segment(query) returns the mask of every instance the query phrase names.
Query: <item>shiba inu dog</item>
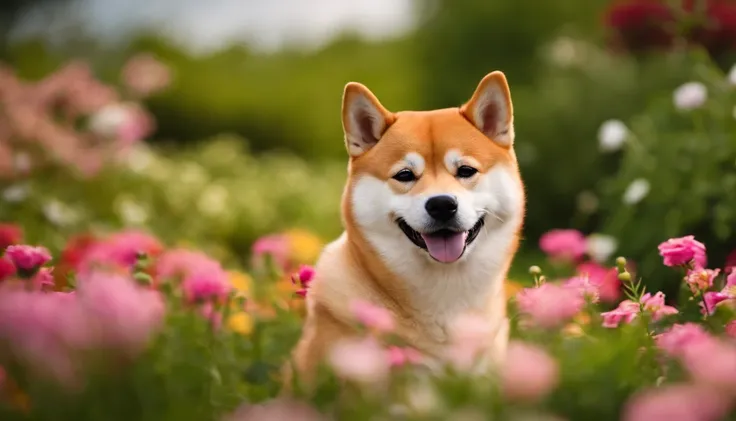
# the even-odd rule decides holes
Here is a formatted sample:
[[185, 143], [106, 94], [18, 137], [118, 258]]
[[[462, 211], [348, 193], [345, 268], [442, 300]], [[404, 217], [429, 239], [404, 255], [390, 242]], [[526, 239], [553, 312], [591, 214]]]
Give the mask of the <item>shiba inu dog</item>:
[[342, 105], [342, 122], [349, 159], [348, 174], [342, 202], [344, 233], [325, 248], [315, 267], [317, 273], [307, 296], [308, 313], [302, 336], [294, 351], [292, 368], [307, 382], [335, 342], [355, 334], [350, 303], [357, 298], [391, 310], [396, 323], [396, 332], [411, 345], [431, 357], [440, 357], [447, 342], [450, 323], [458, 315], [468, 312], [482, 313], [495, 333], [487, 354], [497, 361], [503, 357], [508, 337], [504, 284], [506, 274], [517, 248], [525, 210], [525, 196], [514, 150], [513, 107], [508, 83], [503, 72], [494, 71], [482, 79], [469, 101], [460, 107], [425, 111], [389, 112], [367, 87], [352, 81], [345, 86]]

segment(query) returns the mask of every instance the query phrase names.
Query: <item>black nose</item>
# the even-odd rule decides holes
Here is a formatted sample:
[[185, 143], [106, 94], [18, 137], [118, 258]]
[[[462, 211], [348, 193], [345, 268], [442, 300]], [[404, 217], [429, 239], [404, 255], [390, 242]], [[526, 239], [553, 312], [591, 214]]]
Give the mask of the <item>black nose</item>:
[[457, 211], [458, 203], [454, 196], [446, 195], [438, 195], [428, 199], [425, 204], [425, 209], [430, 216], [436, 220], [445, 222], [451, 219]]

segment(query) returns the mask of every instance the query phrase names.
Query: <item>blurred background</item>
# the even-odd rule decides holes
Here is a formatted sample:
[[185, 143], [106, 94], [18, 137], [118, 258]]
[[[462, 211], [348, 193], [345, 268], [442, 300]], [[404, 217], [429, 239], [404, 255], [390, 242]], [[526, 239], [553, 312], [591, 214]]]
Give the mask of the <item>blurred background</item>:
[[670, 237], [693, 234], [708, 246], [711, 267], [722, 267], [736, 244], [733, 235], [736, 218], [736, 111], [734, 97], [736, 48], [736, 3], [728, 0], [573, 0], [545, 1], [409, 0], [130, 0], [2, 0], [0, 12], [0, 220], [22, 223], [30, 240], [61, 249], [70, 235], [126, 228], [148, 230], [172, 244], [194, 244], [233, 264], [246, 265], [256, 238], [288, 230], [328, 241], [340, 233], [339, 206], [347, 162], [339, 116], [342, 89], [347, 81], [362, 81], [392, 110], [458, 106], [469, 97], [480, 79], [491, 70], [504, 70], [511, 86], [516, 118], [516, 148], [528, 194], [528, 215], [517, 273], [541, 259], [538, 237], [552, 228], [573, 228], [609, 241], [608, 263], [620, 253], [632, 259], [648, 283], [657, 283], [661, 263], [655, 246]]

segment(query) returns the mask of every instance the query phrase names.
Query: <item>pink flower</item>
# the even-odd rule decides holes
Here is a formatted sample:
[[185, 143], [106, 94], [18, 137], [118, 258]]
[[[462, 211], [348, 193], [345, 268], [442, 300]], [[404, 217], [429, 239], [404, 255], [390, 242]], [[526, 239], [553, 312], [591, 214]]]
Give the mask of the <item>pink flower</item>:
[[89, 342], [87, 324], [89, 320], [72, 294], [29, 292], [22, 290], [0, 291], [0, 342], [8, 344], [10, 355], [30, 370], [33, 374], [54, 380], [67, 387], [75, 387], [79, 385], [79, 360], [75, 358], [74, 352]]
[[147, 96], [163, 89], [171, 82], [171, 74], [170, 69], [150, 53], [141, 53], [129, 60], [125, 65], [122, 71], [122, 79], [126, 86], [134, 93], [138, 95]]
[[693, 293], [703, 292], [713, 286], [714, 279], [719, 275], [720, 269], [711, 270], [711, 269], [696, 268], [688, 271], [685, 280]]
[[395, 367], [400, 367], [406, 365], [411, 365], [420, 364], [423, 360], [423, 355], [418, 351], [412, 348], [404, 347], [390, 346], [387, 350], [388, 358], [390, 366]]
[[570, 278], [564, 282], [563, 286], [577, 290], [584, 298], [588, 299], [592, 303], [596, 303], [599, 301], [600, 297], [598, 289], [590, 280], [587, 276], [578, 276]]
[[510, 341], [508, 348], [506, 358], [502, 368], [501, 379], [503, 393], [505, 397], [513, 400], [536, 401], [546, 396], [557, 386], [559, 379], [559, 368], [557, 362], [541, 348], [518, 341]]
[[52, 274], [53, 268], [42, 268], [32, 277], [31, 282], [35, 290], [46, 290], [51, 288], [55, 285], [54, 278]]
[[182, 287], [185, 297], [188, 302], [200, 302], [212, 300], [224, 300], [231, 291], [232, 286], [225, 271], [221, 270], [216, 272], [202, 271], [196, 272], [186, 277], [182, 283]]
[[165, 252], [157, 259], [156, 266], [156, 275], [159, 280], [167, 280], [184, 278], [194, 273], [204, 272], [217, 273], [223, 270], [220, 263], [201, 252], [185, 249], [173, 249]]
[[701, 313], [704, 314], [711, 315], [715, 313], [717, 305], [722, 302], [731, 299], [729, 295], [722, 292], [707, 292], [703, 294], [703, 302], [699, 303], [701, 309]]
[[736, 320], [735, 320], [726, 324], [725, 329], [725, 333], [729, 336], [733, 338], [736, 338]]
[[550, 283], [544, 283], [540, 287], [534, 288], [526, 288], [517, 294], [516, 298], [519, 310], [530, 317], [533, 323], [544, 328], [552, 328], [557, 327], [570, 320], [581, 311], [585, 303], [583, 297], [574, 289]]
[[653, 295], [651, 293], [647, 293], [642, 296], [641, 301], [644, 307], [644, 311], [651, 313], [653, 321], [657, 321], [664, 317], [671, 315], [678, 314], [678, 310], [671, 306], [665, 305], [664, 301], [665, 297], [662, 292], [658, 292]]
[[655, 341], [658, 347], [667, 354], [671, 356], [680, 356], [690, 345], [699, 343], [699, 342], [711, 339], [711, 335], [698, 324], [694, 323], [686, 323], [684, 324], [675, 324], [667, 331], [655, 336]]
[[736, 249], [733, 249], [728, 255], [725, 260], [724, 269], [724, 273], [727, 274], [733, 275], [733, 269], [736, 269]]
[[283, 398], [275, 398], [259, 404], [247, 404], [240, 407], [233, 413], [224, 418], [224, 421], [324, 421], [328, 420], [324, 416], [308, 404], [301, 402]]
[[90, 324], [89, 328], [93, 339], [90, 345], [96, 348], [131, 355], [135, 355], [142, 351], [162, 326], [165, 307], [163, 299], [158, 291], [140, 286], [127, 277], [98, 272], [79, 278], [77, 297]]
[[208, 320], [213, 330], [217, 330], [221, 327], [223, 319], [223, 313], [216, 308], [215, 304], [211, 300], [203, 303], [199, 309], [200, 314], [206, 319]]
[[579, 231], [571, 229], [556, 229], [548, 232], [541, 236], [539, 244], [540, 248], [553, 259], [566, 260], [577, 260], [585, 254], [586, 250], [586, 240], [583, 234]]
[[36, 247], [27, 245], [15, 245], [7, 247], [6, 251], [6, 255], [19, 270], [31, 271], [45, 264], [51, 260], [51, 256], [48, 250], [44, 247], [40, 246]]
[[386, 356], [386, 352], [379, 344], [376, 340], [370, 337], [359, 339], [344, 339], [336, 343], [330, 350], [328, 356], [328, 360], [337, 375], [343, 378], [361, 383], [377, 383], [386, 379], [389, 374], [389, 362]]
[[301, 265], [298, 272], [292, 275], [292, 283], [293, 283], [302, 287], [297, 291], [298, 296], [305, 297], [312, 281], [316, 273], [313, 267], [308, 265]]
[[14, 264], [6, 256], [2, 256], [0, 259], [0, 282], [16, 274], [16, 270]]
[[701, 243], [695, 240], [693, 235], [683, 237], [670, 239], [658, 245], [659, 254], [663, 257], [665, 266], [678, 266], [687, 265], [694, 261], [695, 267], [705, 267], [707, 262], [706, 251], [705, 246]]
[[736, 287], [736, 270], [733, 270], [733, 268], [727, 277], [726, 282], [726, 286], [730, 287], [731, 286]]
[[493, 330], [487, 318], [480, 314], [469, 312], [459, 314], [453, 319], [448, 331], [450, 340], [450, 346], [445, 349], [445, 359], [453, 365], [455, 369], [462, 371], [470, 370], [481, 354], [491, 343], [493, 339]]
[[291, 248], [289, 238], [285, 235], [280, 235], [276, 234], [262, 237], [255, 241], [252, 247], [253, 265], [257, 267], [264, 265], [265, 256], [270, 256], [276, 266], [283, 269], [288, 265]]
[[647, 390], [634, 395], [625, 406], [622, 421], [648, 421], [661, 420], [694, 421], [717, 421], [727, 414], [729, 403], [727, 397], [722, 394], [713, 393], [712, 389], [697, 385], [673, 384]]
[[701, 384], [732, 393], [736, 390], [736, 346], [717, 338], [711, 338], [708, 340], [702, 340], [692, 344], [682, 353], [681, 360], [692, 378], [697, 383]]
[[104, 240], [91, 244], [87, 250], [79, 265], [79, 272], [86, 272], [100, 267], [108, 269], [123, 269], [127, 270], [131, 269], [136, 262], [139, 253], [144, 253], [150, 256], [156, 256], [162, 251], [163, 247], [159, 240], [145, 232], [134, 230], [115, 233], [111, 235]]
[[608, 328], [616, 328], [622, 323], [629, 324], [637, 317], [640, 311], [640, 304], [630, 300], [625, 300], [620, 303], [616, 309], [601, 314], [603, 319], [602, 326]]
[[4, 250], [9, 246], [18, 244], [22, 241], [23, 233], [22, 229], [18, 226], [14, 224], [6, 223], [0, 223], [0, 255], [2, 255]]
[[379, 333], [391, 332], [395, 327], [393, 316], [389, 310], [375, 305], [369, 302], [360, 300], [354, 300], [351, 304], [351, 311], [360, 324]]
[[606, 268], [594, 262], [585, 262], [578, 265], [576, 271], [579, 276], [587, 276], [591, 284], [597, 288], [600, 298], [605, 301], [609, 302], [613, 302], [619, 299], [621, 288], [621, 283], [618, 279], [618, 273], [616, 268]]

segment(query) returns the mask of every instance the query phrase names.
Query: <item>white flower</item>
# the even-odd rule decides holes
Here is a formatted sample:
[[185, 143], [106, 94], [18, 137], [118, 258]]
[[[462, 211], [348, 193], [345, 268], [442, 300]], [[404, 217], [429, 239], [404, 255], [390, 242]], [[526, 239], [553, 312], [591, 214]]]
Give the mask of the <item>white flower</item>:
[[116, 202], [116, 211], [125, 224], [130, 225], [141, 225], [147, 221], [149, 216], [145, 208], [129, 197], [121, 197]]
[[673, 99], [675, 107], [681, 110], [692, 110], [701, 107], [707, 99], [707, 89], [704, 84], [697, 82], [689, 82], [682, 85], [675, 90], [673, 94]]
[[226, 210], [228, 205], [229, 193], [227, 189], [221, 185], [210, 185], [201, 194], [197, 203], [199, 211], [210, 216], [217, 216]]
[[731, 69], [728, 75], [728, 80], [730, 84], [736, 86], [736, 65], [734, 65]]
[[616, 239], [612, 236], [601, 234], [591, 234], [586, 239], [587, 254], [589, 254], [595, 261], [602, 263], [608, 260], [616, 250], [618, 245]]
[[59, 226], [63, 226], [73, 224], [77, 222], [79, 218], [79, 215], [76, 211], [65, 204], [55, 199], [51, 199], [43, 205], [43, 212], [45, 217], [53, 224]]
[[7, 188], [2, 192], [2, 196], [5, 201], [11, 203], [16, 203], [21, 202], [26, 199], [30, 191], [28, 186], [19, 184], [18, 185], [14, 185]]
[[108, 104], [92, 115], [89, 122], [89, 129], [93, 132], [101, 136], [109, 138], [113, 138], [117, 137], [121, 126], [127, 123], [131, 116], [130, 108], [124, 104]]
[[650, 184], [647, 179], [640, 178], [633, 181], [627, 188], [623, 195], [623, 203], [631, 205], [638, 203], [647, 196], [650, 190]]
[[600, 127], [598, 133], [599, 148], [603, 152], [611, 152], [619, 150], [623, 145], [628, 135], [628, 129], [624, 123], [619, 120], [612, 119], [604, 122]]

